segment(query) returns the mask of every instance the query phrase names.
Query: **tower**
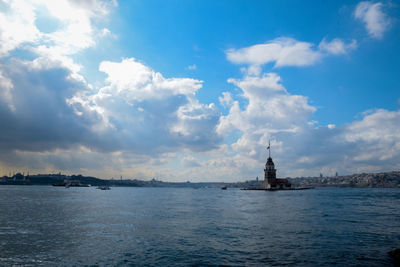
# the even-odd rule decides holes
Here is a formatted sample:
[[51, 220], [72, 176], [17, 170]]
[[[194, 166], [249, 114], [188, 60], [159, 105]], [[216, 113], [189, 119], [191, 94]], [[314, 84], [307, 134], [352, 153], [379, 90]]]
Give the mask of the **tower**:
[[291, 190], [291, 184], [287, 178], [276, 178], [276, 171], [274, 163], [271, 157], [270, 141], [269, 144], [267, 148], [268, 151], [269, 149], [269, 156], [265, 165], [264, 174], [264, 180], [262, 183], [262, 188], [260, 189], [271, 190]]
[[271, 157], [269, 157], [265, 165], [264, 173], [265, 175], [264, 180], [271, 184], [275, 182], [276, 182], [276, 170], [274, 164], [274, 163]]
[[276, 175], [276, 171], [274, 163], [271, 157], [270, 141], [269, 144], [267, 148], [268, 151], [269, 149], [269, 156], [265, 165], [264, 174], [264, 178], [263, 187], [266, 188], [271, 188], [271, 186], [275, 186], [276, 182], [277, 182]]

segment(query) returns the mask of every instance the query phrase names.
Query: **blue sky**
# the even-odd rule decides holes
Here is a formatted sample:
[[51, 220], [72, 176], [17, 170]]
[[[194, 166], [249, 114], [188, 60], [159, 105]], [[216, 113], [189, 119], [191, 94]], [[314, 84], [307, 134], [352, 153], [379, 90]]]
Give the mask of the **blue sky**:
[[278, 168], [278, 177], [315, 176], [321, 172], [326, 175], [395, 170], [400, 167], [400, 100], [399, 5], [390, 1], [95, 1], [3, 1], [0, 6], [0, 121], [3, 129], [0, 135], [0, 170], [3, 174], [13, 171], [81, 173], [106, 178], [123, 176], [129, 178], [147, 179], [156, 178], [173, 181], [239, 181], [261, 176], [267, 153], [264, 145], [271, 139], [273, 156]]

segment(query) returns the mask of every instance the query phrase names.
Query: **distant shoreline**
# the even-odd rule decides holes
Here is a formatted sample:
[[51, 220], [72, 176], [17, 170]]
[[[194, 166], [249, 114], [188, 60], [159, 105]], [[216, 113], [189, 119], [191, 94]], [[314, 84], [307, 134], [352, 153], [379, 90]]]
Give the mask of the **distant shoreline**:
[[[126, 187], [180, 187], [203, 188], [220, 188], [225, 186], [229, 188], [259, 188], [261, 184], [261, 180], [253, 180], [242, 182], [229, 183], [225, 182], [165, 182], [154, 179], [147, 181], [133, 179], [107, 180], [94, 177], [79, 175], [49, 174], [26, 175], [18, 173], [12, 176], [6, 176], [0, 177], [0, 185], [49, 185], [58, 184], [66, 180], [76, 180], [83, 184], [89, 184], [95, 186], [100, 186], [104, 185]], [[296, 187], [344, 187], [367, 188], [400, 188], [400, 171], [393, 171], [389, 172], [353, 174], [352, 175], [328, 177], [310, 177], [286, 178]]]

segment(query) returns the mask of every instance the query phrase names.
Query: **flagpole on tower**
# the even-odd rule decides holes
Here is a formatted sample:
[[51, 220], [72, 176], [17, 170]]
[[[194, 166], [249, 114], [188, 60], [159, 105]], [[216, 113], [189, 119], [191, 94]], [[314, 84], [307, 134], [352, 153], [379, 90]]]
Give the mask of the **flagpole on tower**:
[[269, 139], [269, 144], [267, 148], [267, 149], [269, 152], [269, 159], [270, 157], [270, 141]]

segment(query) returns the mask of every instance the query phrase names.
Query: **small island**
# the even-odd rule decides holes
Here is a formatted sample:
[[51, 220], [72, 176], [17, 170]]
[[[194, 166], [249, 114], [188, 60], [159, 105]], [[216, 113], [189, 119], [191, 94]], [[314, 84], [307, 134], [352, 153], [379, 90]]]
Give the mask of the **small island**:
[[269, 155], [267, 161], [265, 165], [264, 174], [264, 181], [261, 182], [261, 186], [259, 187], [249, 187], [241, 189], [243, 190], [264, 190], [268, 191], [283, 190], [298, 190], [311, 189], [315, 187], [300, 187], [294, 188], [287, 178], [276, 178], [276, 168], [271, 156], [271, 148], [270, 141], [267, 147], [267, 148]]

